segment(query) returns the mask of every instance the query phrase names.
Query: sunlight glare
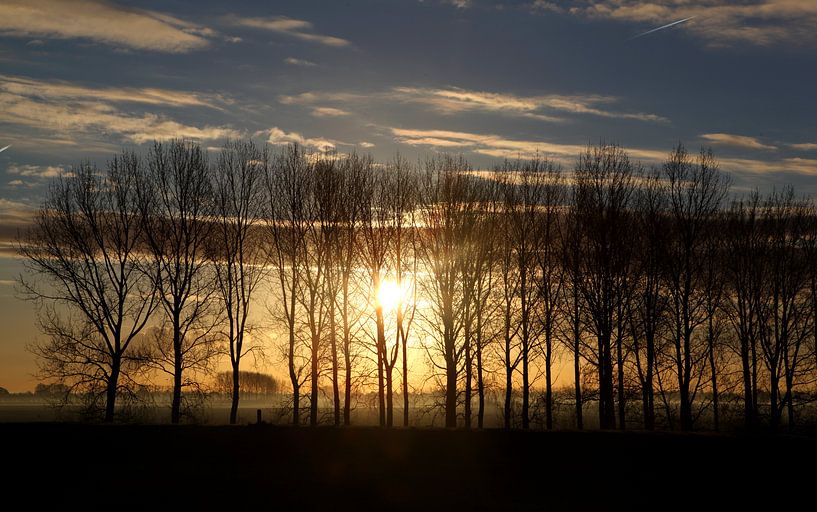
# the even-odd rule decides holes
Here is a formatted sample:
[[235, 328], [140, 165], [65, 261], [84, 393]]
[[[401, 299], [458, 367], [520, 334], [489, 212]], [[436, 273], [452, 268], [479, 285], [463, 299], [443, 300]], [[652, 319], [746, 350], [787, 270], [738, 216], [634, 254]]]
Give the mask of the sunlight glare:
[[405, 293], [401, 286], [396, 281], [389, 279], [385, 279], [380, 285], [377, 295], [378, 304], [382, 307], [385, 312], [389, 312], [395, 309], [403, 303]]

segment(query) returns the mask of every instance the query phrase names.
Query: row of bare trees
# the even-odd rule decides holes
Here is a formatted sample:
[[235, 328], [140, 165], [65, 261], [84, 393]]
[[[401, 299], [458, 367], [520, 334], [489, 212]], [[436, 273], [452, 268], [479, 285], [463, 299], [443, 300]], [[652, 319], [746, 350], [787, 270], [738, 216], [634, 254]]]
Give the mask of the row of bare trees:
[[293, 145], [274, 152], [243, 141], [228, 142], [212, 162], [197, 144], [175, 141], [155, 144], [145, 156], [125, 151], [102, 170], [85, 163], [55, 182], [19, 249], [30, 271], [21, 281], [23, 291], [38, 303], [45, 340], [35, 345], [43, 376], [84, 394], [112, 421], [118, 396], [130, 397], [135, 382], [165, 374], [172, 387], [171, 420], [180, 422], [186, 390], [200, 386], [223, 358], [229, 363], [232, 382], [231, 422], [237, 421], [242, 360], [263, 350], [290, 383], [292, 424], [322, 422], [321, 397], [329, 398], [331, 423], [349, 425], [358, 391], [375, 390], [379, 425], [409, 424], [412, 390], [437, 395], [447, 427], [485, 425], [490, 392], [499, 391], [503, 425], [529, 428], [541, 409], [545, 428], [555, 427], [556, 385], [572, 388], [575, 427], [585, 426], [585, 402], [597, 401], [600, 428], [625, 428], [629, 422], [650, 430], [660, 426], [689, 430], [703, 423], [720, 428], [724, 397], [741, 396], [746, 426], [795, 424], [813, 396], [817, 362], [817, 217], [812, 203], [789, 190], [734, 198], [710, 150], [691, 155], [679, 144], [660, 167], [645, 168], [616, 145], [588, 146], [569, 173], [545, 158], [504, 162], [491, 171], [474, 170], [464, 158], [440, 155], [414, 166], [399, 156], [382, 165], [362, 155], [313, 155]]

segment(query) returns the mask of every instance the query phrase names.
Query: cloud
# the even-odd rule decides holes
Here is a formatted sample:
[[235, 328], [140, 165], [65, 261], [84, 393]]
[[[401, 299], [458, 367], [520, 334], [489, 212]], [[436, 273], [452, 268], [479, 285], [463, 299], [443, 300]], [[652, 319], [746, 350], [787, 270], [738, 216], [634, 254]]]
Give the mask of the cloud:
[[305, 147], [317, 150], [322, 152], [326, 152], [334, 150], [339, 142], [323, 138], [311, 138], [305, 137], [301, 134], [296, 132], [287, 132], [277, 127], [273, 127], [268, 130], [268, 143], [275, 145], [284, 145], [292, 143], [296, 143]]
[[317, 107], [312, 110], [312, 115], [316, 117], [337, 117], [350, 115], [350, 112], [340, 109], [329, 107]]
[[11, 175], [16, 175], [26, 177], [31, 177], [43, 179], [47, 179], [56, 177], [67, 174], [67, 172], [63, 167], [57, 166], [19, 165], [13, 164], [7, 168], [6, 172]]
[[209, 46], [208, 37], [215, 36], [214, 31], [162, 13], [122, 7], [100, 0], [4, 0], [0, 13], [0, 34], [8, 36], [65, 39], [86, 39], [120, 48], [175, 53], [183, 53]]
[[711, 133], [707, 134], [701, 134], [701, 138], [714, 144], [718, 144], [744, 148], [748, 149], [771, 150], [777, 150], [776, 146], [764, 144], [754, 137], [731, 134], [723, 133]]
[[804, 151], [808, 151], [817, 150], [817, 143], [801, 143], [797, 144], [790, 144], [789, 147], [796, 150]]
[[600, 108], [599, 105], [614, 103], [619, 100], [614, 97], [598, 95], [563, 95], [519, 96], [511, 94], [476, 91], [457, 88], [429, 88], [397, 87], [392, 90], [395, 100], [424, 104], [444, 113], [455, 113], [465, 111], [483, 111], [509, 113], [550, 121], [561, 121], [561, 118], [543, 114], [542, 111], [554, 111], [573, 114], [584, 114], [610, 118], [629, 119], [652, 122], [666, 122], [667, 119], [654, 114], [618, 112]]
[[120, 103], [138, 103], [142, 104], [180, 107], [201, 106], [217, 109], [221, 108], [220, 104], [230, 104], [232, 100], [221, 95], [206, 94], [157, 88], [94, 88], [61, 81], [42, 81], [24, 77], [4, 75], [0, 74], [0, 91], [18, 95], [47, 97], [57, 99], [106, 101]]
[[560, 95], [554, 94], [535, 96], [520, 96], [511, 94], [469, 90], [457, 88], [395, 87], [387, 91], [360, 93], [321, 91], [312, 91], [294, 95], [283, 95], [278, 98], [280, 103], [290, 105], [312, 106], [320, 104], [330, 104], [371, 103], [375, 101], [392, 104], [396, 102], [421, 104], [429, 107], [437, 112], [448, 115], [464, 112], [486, 112], [530, 118], [551, 122], [562, 122], [566, 119], [556, 114], [589, 115], [608, 118], [628, 119], [649, 122], [668, 122], [666, 118], [655, 114], [622, 112], [602, 107], [618, 102], [619, 98], [600, 95]]
[[[694, 20], [679, 26], [678, 30], [686, 31], [714, 46], [730, 46], [741, 43], [766, 46], [783, 43], [798, 44], [817, 42], [817, 35], [813, 28], [817, 23], [817, 2], [810, 0], [746, 0], [738, 2], [730, 0], [600, 0], [591, 2], [587, 0], [566, 0], [556, 7], [567, 13], [593, 19], [608, 19], [639, 23], [645, 28], [653, 28], [676, 20], [695, 16]], [[540, 11], [545, 4], [555, 4], [555, 2], [534, 2], [531, 6], [532, 12]]]
[[178, 137], [200, 140], [213, 140], [240, 136], [240, 132], [229, 127], [219, 126], [194, 126], [185, 124], [154, 113], [146, 112], [139, 113], [121, 110], [116, 103], [140, 103], [150, 105], [168, 105], [185, 107], [198, 106], [213, 107], [212, 100], [203, 95], [158, 89], [122, 89], [102, 88], [98, 89], [61, 82], [40, 81], [24, 78], [0, 76], [0, 122], [36, 129], [76, 142], [78, 135], [115, 136], [122, 140], [138, 143]]
[[313, 32], [313, 24], [307, 21], [295, 19], [283, 16], [278, 17], [260, 18], [238, 17], [231, 17], [227, 20], [235, 25], [251, 28], [265, 30], [273, 32], [304, 41], [334, 47], [345, 47], [351, 44], [348, 40], [333, 36], [318, 34]]
[[536, 11], [563, 13], [565, 10], [554, 2], [543, 0], [536, 0], [530, 4], [531, 10]]
[[376, 96], [376, 93], [368, 95], [354, 93], [338, 92], [311, 91], [293, 95], [282, 95], [278, 97], [279, 103], [287, 105], [313, 105], [319, 103], [347, 103], [359, 101]]
[[11, 181], [6, 184], [10, 187], [17, 187], [28, 186], [28, 183], [26, 183], [19, 179], [16, 179]]
[[[544, 155], [570, 168], [579, 154], [585, 151], [587, 146], [583, 144], [567, 144], [536, 140], [514, 139], [499, 135], [433, 129], [432, 130], [393, 128], [388, 128], [396, 142], [416, 146], [424, 146], [446, 151], [469, 152], [499, 158], [531, 158], [538, 155]], [[770, 160], [731, 158], [718, 158], [720, 168], [725, 171], [740, 174], [764, 174], [771, 175], [782, 172], [787, 172], [811, 176], [817, 175], [817, 159], [789, 158]], [[646, 148], [625, 148], [630, 157], [648, 164], [660, 165], [669, 156], [669, 151]]]
[[574, 157], [584, 150], [587, 146], [583, 145], [557, 144], [540, 141], [510, 139], [499, 135], [432, 129], [428, 130], [414, 129], [388, 128], [397, 142], [414, 146], [427, 146], [449, 150], [453, 149], [473, 151], [475, 153], [501, 158], [514, 158], [518, 157], [527, 158], [540, 154], [551, 156]]
[[290, 65], [304, 67], [312, 67], [316, 66], [316, 63], [307, 60], [290, 57], [283, 59], [285, 63]]

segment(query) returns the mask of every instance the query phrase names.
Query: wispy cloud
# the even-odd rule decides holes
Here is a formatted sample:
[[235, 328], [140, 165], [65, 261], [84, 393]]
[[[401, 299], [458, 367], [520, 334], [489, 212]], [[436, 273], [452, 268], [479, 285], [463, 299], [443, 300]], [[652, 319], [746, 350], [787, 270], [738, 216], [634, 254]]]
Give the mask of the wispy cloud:
[[338, 117], [351, 115], [349, 111], [331, 107], [317, 107], [312, 110], [311, 114], [316, 117]]
[[738, 147], [747, 149], [768, 150], [777, 150], [776, 146], [765, 144], [755, 137], [723, 133], [709, 133], [701, 135], [701, 138], [711, 143], [716, 144]]
[[278, 96], [279, 103], [286, 105], [314, 105], [320, 103], [350, 103], [364, 100], [367, 98], [377, 97], [377, 93], [369, 94], [342, 92], [316, 91], [310, 91], [294, 95], [284, 95]]
[[803, 151], [812, 151], [817, 150], [817, 143], [799, 143], [795, 144], [790, 144], [789, 147], [796, 150]]
[[172, 90], [157, 88], [112, 88], [108, 87], [94, 88], [62, 81], [43, 81], [24, 77], [4, 75], [0, 74], [0, 92], [6, 92], [17, 95], [38, 96], [56, 99], [108, 101], [118, 103], [138, 103], [150, 105], [156, 105], [180, 107], [201, 106], [219, 109], [222, 105], [232, 103], [230, 99], [221, 95]]
[[43, 179], [48, 179], [64, 175], [69, 172], [61, 166], [49, 166], [27, 165], [23, 165], [11, 164], [6, 170], [7, 174], [27, 177], [31, 177]]
[[314, 27], [312, 23], [304, 20], [295, 19], [283, 16], [260, 18], [246, 17], [228, 17], [228, 22], [238, 26], [269, 31], [307, 42], [336, 47], [344, 47], [352, 44], [348, 40], [338, 37], [320, 34], [314, 32]]
[[501, 158], [531, 157], [537, 154], [565, 157], [569, 156], [574, 157], [587, 147], [583, 145], [576, 145], [552, 143], [541, 141], [511, 139], [500, 135], [433, 129], [416, 129], [388, 128], [397, 142], [414, 146], [424, 146], [446, 150], [470, 151], [476, 153]]
[[176, 53], [181, 53], [206, 47], [210, 43], [206, 37], [216, 35], [213, 30], [161, 13], [122, 7], [102, 0], [4, 0], [0, 10], [0, 34], [8, 36], [65, 39], [85, 39], [121, 48]]
[[425, 104], [443, 113], [455, 113], [465, 111], [483, 111], [509, 113], [550, 121], [562, 121], [562, 118], [551, 116], [546, 112], [553, 112], [590, 115], [609, 118], [630, 119], [653, 122], [667, 122], [666, 118], [653, 114], [620, 112], [601, 108], [600, 105], [615, 103], [620, 100], [614, 97], [599, 95], [559, 95], [521, 96], [510, 94], [468, 90], [459, 88], [430, 88], [398, 87], [391, 90], [395, 100]]
[[280, 103], [288, 105], [317, 106], [356, 104], [377, 102], [392, 104], [396, 102], [424, 105], [436, 112], [449, 115], [465, 112], [484, 112], [530, 118], [551, 122], [564, 122], [566, 114], [577, 115], [588, 115], [609, 118], [628, 119], [647, 122], [668, 122], [666, 118], [655, 114], [634, 112], [622, 112], [604, 107], [619, 102], [617, 97], [598, 95], [557, 95], [521, 96], [512, 94], [470, 90], [458, 88], [408, 87], [402, 86], [383, 91], [360, 93], [324, 91], [310, 91], [295, 95], [283, 95], [278, 98]]
[[[537, 155], [547, 156], [570, 168], [579, 154], [585, 151], [587, 146], [583, 144], [560, 143], [541, 140], [515, 139], [500, 135], [433, 129], [408, 129], [391, 127], [387, 129], [398, 143], [435, 149], [442, 151], [451, 151], [484, 155], [499, 158], [530, 158]], [[770, 160], [760, 159], [732, 158], [718, 158], [721, 170], [745, 175], [772, 175], [782, 172], [786, 172], [810, 176], [817, 175], [817, 159], [787, 158]], [[626, 149], [631, 158], [650, 165], [660, 165], [669, 156], [669, 151], [646, 148], [631, 148]]]
[[817, 2], [810, 0], [749, 0], [737, 2], [732, 0], [602, 0], [595, 1], [580, 0], [567, 0], [560, 2], [534, 2], [531, 6], [534, 11], [557, 11], [590, 18], [609, 19], [655, 25], [662, 25], [678, 19], [692, 17], [696, 18], [677, 27], [701, 38], [711, 45], [720, 46], [744, 43], [759, 45], [771, 45], [781, 43], [803, 44], [817, 42], [817, 33], [813, 30], [817, 22]]
[[323, 152], [331, 151], [335, 149], [338, 143], [337, 141], [323, 138], [312, 138], [306, 137], [299, 133], [295, 132], [287, 132], [277, 127], [273, 127], [268, 130], [268, 143], [275, 145], [286, 145], [292, 143], [296, 143], [305, 147]]
[[185, 124], [155, 113], [125, 111], [117, 107], [119, 103], [141, 103], [149, 105], [198, 106], [213, 106], [211, 99], [198, 94], [156, 89], [124, 89], [102, 88], [98, 89], [61, 82], [54, 83], [24, 78], [0, 77], [0, 122], [32, 128], [74, 142], [80, 134], [111, 135], [118, 136], [121, 140], [139, 143], [176, 137], [200, 140], [212, 140], [239, 136], [241, 132], [226, 126], [196, 126]]
[[312, 67], [316, 66], [316, 63], [303, 59], [294, 58], [289, 56], [288, 58], [284, 59], [284, 63], [295, 66], [304, 67]]

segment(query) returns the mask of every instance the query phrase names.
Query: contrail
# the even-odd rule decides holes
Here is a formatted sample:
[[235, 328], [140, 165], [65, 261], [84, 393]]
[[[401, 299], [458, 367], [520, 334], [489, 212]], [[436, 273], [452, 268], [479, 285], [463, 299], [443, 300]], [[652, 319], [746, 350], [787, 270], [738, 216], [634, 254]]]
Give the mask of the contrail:
[[631, 40], [642, 37], [655, 32], [677, 25], [688, 21], [696, 17], [692, 16], [687, 18], [676, 21], [648, 31], [641, 33], [630, 38], [627, 40]]
[[8, 145], [6, 146], [1, 149], [0, 148], [0, 153], [4, 151], [10, 147], [12, 146], [10, 145]]

